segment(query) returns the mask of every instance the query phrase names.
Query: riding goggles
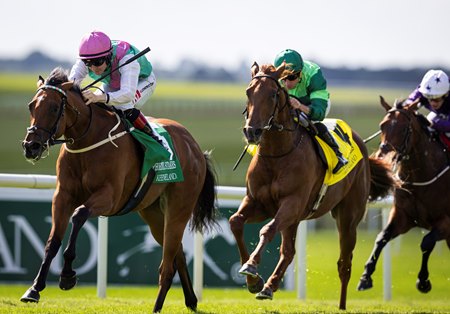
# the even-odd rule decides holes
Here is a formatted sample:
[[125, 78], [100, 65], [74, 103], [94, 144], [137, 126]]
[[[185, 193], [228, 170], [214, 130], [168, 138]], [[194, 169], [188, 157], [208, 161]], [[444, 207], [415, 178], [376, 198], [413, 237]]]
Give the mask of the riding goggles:
[[293, 81], [299, 78], [300, 74], [300, 72], [296, 72], [296, 73], [291, 74], [283, 78], [284, 80]]
[[442, 95], [422, 95], [429, 101], [431, 101], [438, 102], [444, 99], [446, 95], [446, 94]]
[[95, 66], [97, 67], [102, 65], [106, 60], [106, 58], [104, 57], [99, 57], [101, 58], [89, 59], [84, 59], [82, 60], [87, 67]]

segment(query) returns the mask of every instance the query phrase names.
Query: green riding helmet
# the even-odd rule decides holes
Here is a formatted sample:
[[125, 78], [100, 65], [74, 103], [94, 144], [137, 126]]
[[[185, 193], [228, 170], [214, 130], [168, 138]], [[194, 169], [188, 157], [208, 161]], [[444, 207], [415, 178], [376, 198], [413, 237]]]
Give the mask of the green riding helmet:
[[291, 49], [287, 49], [282, 51], [275, 57], [274, 65], [278, 68], [285, 60], [286, 64], [286, 69], [290, 70], [293, 72], [299, 72], [302, 70], [303, 66], [303, 60], [301, 56], [297, 51]]

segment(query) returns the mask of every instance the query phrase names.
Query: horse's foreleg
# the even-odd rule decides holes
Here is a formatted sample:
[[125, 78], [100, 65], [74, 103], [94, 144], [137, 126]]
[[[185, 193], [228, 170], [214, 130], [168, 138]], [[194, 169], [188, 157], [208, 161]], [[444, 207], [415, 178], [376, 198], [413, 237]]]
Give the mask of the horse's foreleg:
[[256, 297], [258, 299], [273, 299], [273, 292], [277, 291], [287, 268], [293, 260], [295, 253], [295, 245], [296, 235], [298, 224], [295, 224], [290, 227], [280, 232], [282, 239], [280, 250], [280, 258], [278, 263], [272, 274], [264, 286], [263, 290], [258, 293]]
[[429, 279], [428, 262], [430, 255], [433, 250], [435, 246], [436, 242], [442, 239], [439, 234], [438, 229], [432, 229], [423, 239], [421, 243], [422, 261], [421, 268], [419, 272], [418, 277], [416, 284], [418, 290], [423, 293], [428, 293], [432, 287], [431, 283]]
[[260, 239], [257, 246], [248, 259], [242, 266], [239, 271], [240, 274], [247, 276], [246, 280], [248, 289], [251, 293], [256, 293], [261, 291], [264, 287], [264, 282], [261, 276], [257, 273], [257, 268], [260, 262], [262, 253], [265, 246], [272, 240], [275, 235], [277, 231], [275, 220], [274, 218], [273, 220], [264, 226], [260, 231]]
[[72, 217], [72, 227], [68, 243], [63, 255], [64, 257], [64, 265], [60, 275], [60, 279], [59, 286], [62, 290], [68, 290], [74, 287], [77, 281], [76, 274], [72, 267], [72, 263], [76, 256], [76, 242], [78, 234], [84, 224], [89, 216], [89, 210], [83, 205], [76, 209]]
[[241, 265], [245, 263], [248, 259], [249, 258], [249, 254], [244, 240], [244, 226], [246, 218], [245, 216], [238, 212], [234, 214], [229, 218], [229, 220], [230, 228], [235, 238], [238, 249], [239, 250], [240, 258]]
[[375, 242], [374, 247], [365, 265], [364, 270], [357, 287], [357, 291], [361, 291], [369, 289], [373, 286], [371, 277], [375, 270], [378, 259], [383, 249], [387, 243], [398, 235], [398, 232], [394, 232], [393, 226], [390, 222], [377, 236]]
[[190, 308], [191, 310], [196, 311], [198, 301], [194, 291], [192, 283], [187, 267], [185, 256], [181, 246], [176, 257], [176, 265], [182, 286], [185, 299], [185, 303], [186, 307]]
[[256, 219], [255, 212], [256, 204], [252, 203], [248, 197], [245, 197], [238, 211], [233, 215], [229, 219], [230, 228], [235, 238], [239, 253], [241, 265], [243, 265], [240, 270], [239, 273], [246, 276], [247, 287], [250, 293], [257, 293], [261, 291], [264, 285], [264, 281], [261, 276], [258, 275], [256, 266], [246, 264], [249, 258], [249, 254], [244, 239], [244, 226], [246, 222]]
[[48, 275], [49, 269], [52, 261], [56, 255], [61, 245], [61, 240], [55, 237], [52, 229], [52, 232], [47, 242], [45, 249], [44, 258], [38, 273], [32, 285], [25, 293], [21, 298], [21, 302], [39, 302], [40, 296], [39, 292], [46, 288], [46, 279]]

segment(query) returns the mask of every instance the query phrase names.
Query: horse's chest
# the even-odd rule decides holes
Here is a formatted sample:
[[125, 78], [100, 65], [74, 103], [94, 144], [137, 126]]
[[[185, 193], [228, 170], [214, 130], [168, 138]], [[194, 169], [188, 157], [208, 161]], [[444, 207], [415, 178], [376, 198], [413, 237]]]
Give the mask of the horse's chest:
[[261, 184], [255, 184], [253, 185], [249, 184], [249, 189], [251, 194], [253, 198], [259, 201], [259, 202], [267, 205], [272, 204], [272, 205], [277, 203], [279, 199], [281, 192], [279, 185], [275, 182], [269, 182], [271, 183]]

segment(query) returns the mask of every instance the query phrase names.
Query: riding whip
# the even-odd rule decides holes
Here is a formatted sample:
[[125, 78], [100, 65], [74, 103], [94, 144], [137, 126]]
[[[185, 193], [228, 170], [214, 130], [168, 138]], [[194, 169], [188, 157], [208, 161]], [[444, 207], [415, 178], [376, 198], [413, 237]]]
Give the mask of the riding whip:
[[377, 136], [381, 133], [381, 130], [380, 130], [376, 132], [367, 138], [366, 139], [365, 138], [363, 142], [366, 143], [368, 142]]
[[249, 145], [248, 143], [242, 152], [238, 159], [233, 167], [233, 169], [231, 170], [235, 171], [235, 170], [239, 164], [246, 152], [249, 146]]
[[147, 48], [138, 53], [121, 65], [118, 66], [102, 76], [83, 88], [82, 91], [83, 91], [91, 87], [106, 77], [120, 68], [134, 61], [147, 53], [151, 50], [148, 46]]

